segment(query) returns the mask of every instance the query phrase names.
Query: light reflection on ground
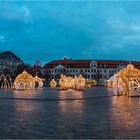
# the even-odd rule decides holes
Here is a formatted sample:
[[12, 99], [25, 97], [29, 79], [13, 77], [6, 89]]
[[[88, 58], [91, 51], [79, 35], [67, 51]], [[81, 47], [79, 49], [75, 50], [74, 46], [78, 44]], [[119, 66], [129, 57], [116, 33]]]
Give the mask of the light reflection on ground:
[[96, 138], [140, 138], [140, 98], [129, 98], [125, 96], [118, 97], [114, 96], [110, 97], [105, 97], [103, 96], [114, 95], [112, 89], [108, 89], [104, 87], [94, 87], [96, 88], [91, 88], [83, 92], [68, 93], [67, 96], [65, 92], [61, 92], [56, 89], [52, 90], [48, 88], [44, 90], [40, 90], [30, 91], [15, 91], [14, 92], [8, 91], [7, 92], [0, 90], [0, 97], [15, 97], [38, 98], [75, 98], [80, 98], [93, 96], [97, 97], [98, 96], [102, 98], [94, 98], [87, 100], [38, 100], [22, 100], [0, 99], [0, 138], [35, 138], [39, 139], [44, 138], [58, 138], [62, 139], [69, 138], [77, 138], [81, 139]]
[[66, 91], [65, 90], [61, 90], [58, 88], [48, 88], [32, 90], [0, 90], [0, 98], [12, 98], [29, 99], [78, 99], [97, 97], [110, 96], [115, 94], [111, 92], [112, 93], [106, 94], [105, 92], [101, 93], [100, 92], [100, 91], [95, 90], [98, 88], [96, 87], [94, 88], [88, 88], [84, 90], [80, 91], [77, 91], [70, 89]]

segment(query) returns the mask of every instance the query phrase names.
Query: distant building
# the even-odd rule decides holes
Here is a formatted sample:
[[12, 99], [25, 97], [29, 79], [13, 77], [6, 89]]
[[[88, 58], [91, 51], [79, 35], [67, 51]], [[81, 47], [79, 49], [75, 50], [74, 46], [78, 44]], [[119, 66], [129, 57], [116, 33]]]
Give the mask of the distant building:
[[[73, 76], [73, 78], [76, 74], [77, 76], [81, 74], [85, 78], [91, 80], [96, 80], [97, 84], [99, 85], [103, 85], [105, 84], [105, 80], [107, 80], [117, 72], [126, 66], [129, 62], [130, 61], [112, 60], [78, 60], [66, 59], [62, 59], [60, 60], [54, 60], [46, 64], [45, 65], [43, 68], [43, 73], [44, 77], [46, 80], [46, 84], [47, 84], [53, 79], [54, 79], [58, 82], [60, 78], [60, 75], [63, 74], [69, 76]], [[131, 62], [135, 67], [140, 69], [140, 62], [135, 62], [133, 61]]]
[[42, 69], [40, 60], [37, 60], [34, 65], [33, 67], [34, 75], [37, 75], [42, 77]]
[[24, 63], [23, 62], [18, 56], [17, 56], [13, 53], [9, 51], [4, 51], [6, 52], [0, 52], [0, 73], [2, 73], [6, 71], [11, 72], [15, 72], [16, 71], [18, 66]]
[[40, 60], [37, 60], [34, 65], [36, 67], [41, 67], [41, 63]]

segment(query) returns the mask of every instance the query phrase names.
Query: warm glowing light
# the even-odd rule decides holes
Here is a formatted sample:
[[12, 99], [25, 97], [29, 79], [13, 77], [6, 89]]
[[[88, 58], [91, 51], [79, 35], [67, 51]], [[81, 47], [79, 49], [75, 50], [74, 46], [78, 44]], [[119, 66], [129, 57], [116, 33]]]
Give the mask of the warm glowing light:
[[116, 74], [112, 76], [109, 78], [110, 79], [106, 81], [106, 86], [110, 88], [113, 88], [114, 87], [114, 83], [113, 85]]
[[11, 89], [12, 87], [12, 81], [10, 75], [8, 73], [6, 76], [3, 74], [1, 75], [0, 76], [0, 88], [7, 89]]
[[96, 80], [86, 80], [85, 86], [87, 87], [96, 86]]
[[81, 74], [79, 77], [75, 76], [74, 78], [69, 76], [67, 78], [65, 75], [61, 75], [60, 82], [59, 81], [60, 87], [60, 88], [65, 90], [70, 89], [75, 89], [80, 90], [84, 88], [85, 86], [85, 80], [82, 76]]
[[50, 86], [53, 88], [57, 86], [57, 83], [53, 78], [51, 82], [50, 81]]
[[117, 95], [123, 95], [125, 94], [129, 96], [140, 96], [140, 70], [139, 70], [135, 68], [134, 67], [132, 64], [128, 64], [130, 65], [127, 65], [127, 67], [118, 72], [115, 77], [114, 82], [113, 81], [115, 91]]
[[17, 89], [28, 90], [26, 89], [30, 90], [34, 89], [36, 86], [36, 82], [38, 84], [38, 88], [44, 87], [43, 86], [43, 79], [42, 79], [37, 76], [34, 78], [29, 74], [25, 71], [22, 72], [24, 73], [22, 73], [16, 77], [15, 81], [14, 82], [14, 88]]
[[38, 77], [39, 76], [35, 76], [34, 80], [36, 81], [34, 82], [38, 84], [38, 88], [42, 88], [43, 86], [43, 79]]

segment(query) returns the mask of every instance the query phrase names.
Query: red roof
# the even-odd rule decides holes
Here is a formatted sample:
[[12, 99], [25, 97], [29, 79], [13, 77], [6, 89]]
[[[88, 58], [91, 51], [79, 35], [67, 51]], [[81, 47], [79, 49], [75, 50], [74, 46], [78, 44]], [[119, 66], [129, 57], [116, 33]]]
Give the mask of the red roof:
[[[48, 68], [53, 68], [57, 66], [58, 65], [62, 65], [67, 68], [90, 68], [90, 62], [94, 60], [54, 60], [50, 62], [44, 65], [46, 66], [43, 67], [50, 69]], [[119, 60], [96, 60], [97, 64], [97, 67], [100, 68], [116, 68], [121, 64], [125, 64], [125, 65], [129, 64], [129, 61]], [[140, 68], [140, 62], [135, 61], [131, 61], [131, 62], [136, 68]]]
[[46, 64], [45, 63], [45, 68], [53, 68], [57, 66], [58, 65], [63, 65], [64, 67], [71, 68], [82, 68], [80, 67], [89, 68], [90, 66], [90, 60], [55, 60], [50, 62]]
[[100, 66], [101, 64], [103, 66], [101, 66], [103, 68], [107, 67], [105, 68], [116, 68], [121, 64], [122, 64], [126, 65], [130, 63], [134, 65], [136, 68], [140, 68], [140, 62], [136, 61], [132, 61], [120, 60], [97, 60], [97, 67], [101, 67]]

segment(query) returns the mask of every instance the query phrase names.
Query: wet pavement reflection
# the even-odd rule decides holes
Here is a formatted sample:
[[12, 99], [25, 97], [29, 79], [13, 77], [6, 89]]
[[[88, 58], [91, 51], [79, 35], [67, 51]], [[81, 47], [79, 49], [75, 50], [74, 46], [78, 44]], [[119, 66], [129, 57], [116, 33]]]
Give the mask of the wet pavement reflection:
[[[118, 97], [109, 95], [114, 95], [113, 90], [105, 87], [94, 87], [81, 92], [78, 91], [74, 93], [70, 91], [66, 96], [66, 93], [57, 89], [52, 90], [49, 88], [42, 90], [28, 91], [7, 91], [7, 92], [0, 90], [0, 98], [6, 97], [31, 98], [41, 98], [39, 99], [48, 98], [54, 99], [65, 98], [71, 98], [77, 100], [24, 100], [4, 99], [0, 99], [0, 138], [36, 138], [40, 139], [45, 138], [57, 138], [61, 139], [70, 138], [80, 138], [84, 139], [93, 138], [140, 138], [140, 98], [129, 98], [125, 96]], [[81, 98], [85, 97], [96, 97], [90, 99], [80, 100], [75, 98]], [[101, 98], [95, 98], [99, 96]]]

